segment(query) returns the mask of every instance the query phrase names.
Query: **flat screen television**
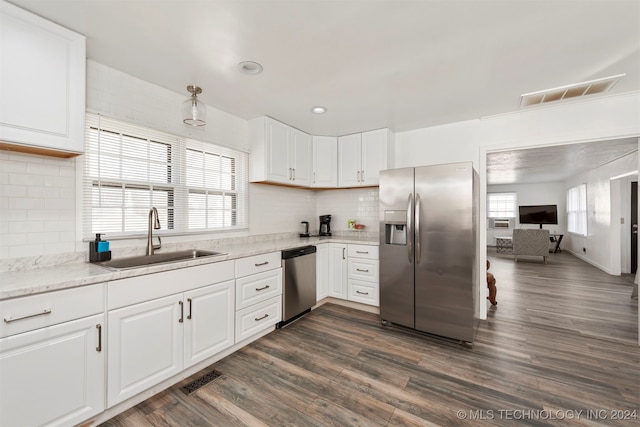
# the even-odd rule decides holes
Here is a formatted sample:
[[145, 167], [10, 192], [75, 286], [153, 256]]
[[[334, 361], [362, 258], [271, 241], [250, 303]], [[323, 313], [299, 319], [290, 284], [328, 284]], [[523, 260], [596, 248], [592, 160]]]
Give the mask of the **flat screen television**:
[[519, 220], [520, 224], [539, 224], [541, 229], [543, 224], [558, 224], [557, 213], [557, 205], [534, 205], [530, 206], [519, 206]]

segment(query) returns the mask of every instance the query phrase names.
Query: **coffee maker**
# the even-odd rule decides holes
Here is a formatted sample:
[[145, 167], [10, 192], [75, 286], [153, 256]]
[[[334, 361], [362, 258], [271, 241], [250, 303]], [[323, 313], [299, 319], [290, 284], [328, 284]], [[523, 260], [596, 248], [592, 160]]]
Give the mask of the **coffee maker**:
[[330, 221], [331, 223], [331, 215], [322, 215], [320, 216], [319, 217], [320, 223], [319, 232], [319, 236], [331, 236]]

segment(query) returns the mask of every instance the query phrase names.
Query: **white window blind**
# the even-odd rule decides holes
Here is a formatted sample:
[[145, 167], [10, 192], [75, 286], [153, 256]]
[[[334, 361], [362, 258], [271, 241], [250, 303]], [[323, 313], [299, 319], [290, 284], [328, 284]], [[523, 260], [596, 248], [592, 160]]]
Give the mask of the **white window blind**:
[[517, 198], [516, 193], [489, 193], [487, 196], [487, 214], [488, 218], [515, 218], [516, 214]]
[[587, 207], [586, 184], [582, 184], [571, 188], [567, 191], [567, 230], [569, 232], [585, 236], [587, 235]]
[[157, 207], [162, 227], [158, 234], [177, 234], [200, 231], [247, 228], [248, 224], [248, 155], [244, 153], [202, 142], [191, 140], [88, 113], [86, 124], [86, 152], [84, 182], [83, 233], [85, 238], [92, 238], [95, 233], [105, 233], [111, 237], [140, 235], [147, 232], [149, 208]]

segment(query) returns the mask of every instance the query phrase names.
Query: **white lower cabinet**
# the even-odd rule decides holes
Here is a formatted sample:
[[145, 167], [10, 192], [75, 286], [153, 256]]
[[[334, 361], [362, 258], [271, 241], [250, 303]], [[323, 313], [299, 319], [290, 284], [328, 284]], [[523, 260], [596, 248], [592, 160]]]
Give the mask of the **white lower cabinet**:
[[107, 406], [111, 407], [179, 373], [183, 370], [218, 353], [234, 344], [235, 298], [234, 261], [217, 263], [110, 282], [108, 298], [108, 346]]
[[236, 312], [236, 341], [240, 342], [265, 329], [273, 326], [280, 322], [282, 313], [282, 296], [276, 296]]
[[113, 406], [205, 359], [212, 356], [234, 344], [234, 327], [233, 323], [234, 303], [234, 282], [230, 280], [222, 283], [110, 311], [109, 315], [108, 406]]
[[281, 252], [273, 252], [266, 254], [243, 258], [236, 260], [236, 301], [235, 336], [236, 344], [279, 323], [282, 318], [282, 283]]
[[104, 313], [26, 332], [0, 339], [0, 426], [66, 426], [75, 425], [103, 411], [105, 390], [104, 377], [105, 372], [103, 339]]
[[317, 250], [316, 255], [316, 301], [321, 301], [329, 296], [329, 244], [325, 243], [316, 245]]
[[346, 252], [347, 248], [347, 244], [333, 243], [329, 243], [329, 280], [328, 284], [329, 286], [328, 293], [330, 297], [343, 299], [347, 299], [347, 256]]
[[379, 254], [377, 246], [348, 244], [348, 300], [361, 303], [375, 306], [379, 306]]
[[108, 359], [108, 406], [110, 407], [180, 372], [183, 366], [183, 325], [179, 323], [182, 298], [181, 294], [138, 304], [109, 312], [108, 319], [109, 323], [108, 342], [109, 346]]

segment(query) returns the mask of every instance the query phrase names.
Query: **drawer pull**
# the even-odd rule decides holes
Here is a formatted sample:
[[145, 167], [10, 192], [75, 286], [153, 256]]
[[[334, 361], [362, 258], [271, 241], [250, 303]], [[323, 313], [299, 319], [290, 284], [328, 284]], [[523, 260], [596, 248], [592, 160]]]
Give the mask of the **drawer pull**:
[[103, 351], [102, 350], [102, 328], [101, 324], [97, 324], [96, 326], [98, 333], [98, 346], [96, 347], [96, 351], [99, 352]]
[[368, 269], [364, 269], [356, 268], [356, 271], [361, 272], [369, 272], [369, 270]]
[[179, 323], [183, 323], [184, 321], [184, 305], [183, 301], [179, 301], [180, 309], [180, 314]]
[[271, 286], [267, 285], [261, 288], [255, 288], [256, 291], [260, 291], [265, 290], [271, 288], [269, 287]]
[[260, 321], [270, 316], [267, 314], [264, 315], [264, 316], [257, 318], [253, 319], [256, 321]]
[[270, 262], [266, 261], [261, 263], [256, 263], [254, 264], [256, 268], [257, 267], [263, 266], [268, 264], [270, 264], [268, 263]]
[[11, 316], [3, 318], [5, 323], [9, 323], [15, 321], [21, 320], [38, 316], [50, 314], [52, 312], [51, 309], [45, 309], [41, 312], [24, 316], [13, 318]]
[[370, 252], [366, 251], [356, 251], [356, 253], [361, 254], [367, 254]]
[[191, 320], [192, 318], [192, 299], [190, 298], [187, 299], [189, 306], [189, 313], [187, 317], [188, 320]]
[[358, 290], [357, 289], [356, 293], [364, 295], [369, 295], [369, 293], [367, 292], [362, 292]]

